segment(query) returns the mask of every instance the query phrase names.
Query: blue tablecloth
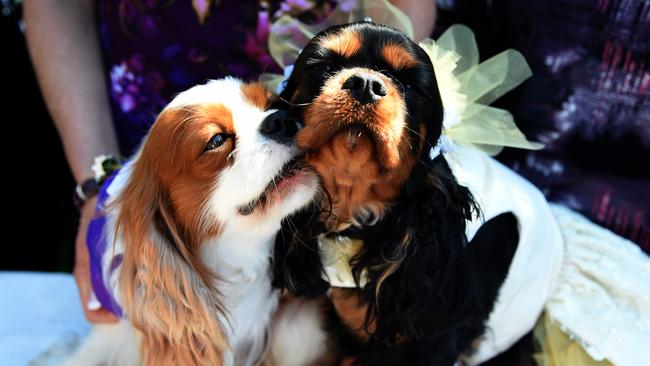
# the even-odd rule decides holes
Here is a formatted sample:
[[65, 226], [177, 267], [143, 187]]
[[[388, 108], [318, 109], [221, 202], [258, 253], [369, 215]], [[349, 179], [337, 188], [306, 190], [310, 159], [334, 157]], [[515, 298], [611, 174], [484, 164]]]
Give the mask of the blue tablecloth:
[[74, 278], [70, 274], [15, 272], [0, 272], [0, 365], [7, 366], [42, 365], [55, 365], [88, 334], [91, 326], [85, 319], [82, 311]]

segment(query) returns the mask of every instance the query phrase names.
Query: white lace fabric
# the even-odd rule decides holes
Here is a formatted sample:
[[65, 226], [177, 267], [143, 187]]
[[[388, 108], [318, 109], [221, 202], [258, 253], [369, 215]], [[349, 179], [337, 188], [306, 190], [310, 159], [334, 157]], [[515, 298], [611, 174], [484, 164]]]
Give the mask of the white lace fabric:
[[567, 334], [580, 342], [591, 357], [597, 360], [607, 359], [616, 365], [627, 366], [650, 364], [650, 257], [644, 254], [637, 245], [591, 222], [586, 218], [564, 207], [557, 205], [550, 205], [560, 225], [565, 244], [565, 260], [561, 269], [556, 290], [546, 303], [546, 310], [549, 315]]

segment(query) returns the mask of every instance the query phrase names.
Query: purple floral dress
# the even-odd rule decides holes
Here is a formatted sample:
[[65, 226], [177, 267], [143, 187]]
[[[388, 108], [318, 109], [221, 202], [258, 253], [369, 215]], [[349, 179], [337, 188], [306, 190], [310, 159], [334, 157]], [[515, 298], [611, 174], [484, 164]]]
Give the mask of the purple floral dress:
[[231, 75], [250, 80], [255, 79], [262, 72], [282, 72], [267, 53], [267, 43], [270, 22], [281, 15], [288, 14], [309, 22], [317, 22], [329, 13], [333, 7], [334, 1], [314, 0], [260, 1], [231, 0], [100, 0], [98, 10], [102, 44], [108, 76], [114, 121], [122, 151], [126, 155], [132, 154], [164, 105], [177, 93], [203, 81]]
[[547, 147], [540, 151], [506, 150], [498, 157], [532, 181], [553, 201], [562, 203], [615, 232], [638, 243], [645, 252], [650, 253], [650, 0], [644, 0], [475, 0], [438, 0], [440, 12], [438, 27], [442, 28], [453, 23], [465, 23], [475, 31], [483, 60], [507, 48], [515, 48], [522, 52], [533, 70], [533, 77], [501, 101], [502, 106], [512, 111], [519, 126], [531, 140], [543, 142]]

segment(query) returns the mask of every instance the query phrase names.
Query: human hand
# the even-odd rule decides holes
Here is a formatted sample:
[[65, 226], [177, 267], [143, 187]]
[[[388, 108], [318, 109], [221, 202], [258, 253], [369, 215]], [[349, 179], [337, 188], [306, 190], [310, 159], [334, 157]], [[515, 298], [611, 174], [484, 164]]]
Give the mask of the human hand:
[[120, 318], [105, 309], [89, 309], [88, 303], [92, 290], [90, 275], [90, 266], [88, 249], [86, 244], [86, 240], [89, 222], [94, 214], [97, 201], [96, 197], [86, 201], [81, 210], [79, 228], [75, 243], [76, 252], [75, 257], [75, 264], [73, 273], [78, 287], [82, 306], [86, 319], [93, 323], [116, 323]]

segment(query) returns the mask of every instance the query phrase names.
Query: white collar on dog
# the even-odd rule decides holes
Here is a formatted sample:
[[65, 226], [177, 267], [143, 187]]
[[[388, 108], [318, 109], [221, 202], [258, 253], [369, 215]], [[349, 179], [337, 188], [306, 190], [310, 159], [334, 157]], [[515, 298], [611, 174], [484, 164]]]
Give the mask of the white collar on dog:
[[319, 239], [319, 248], [321, 257], [321, 261], [324, 269], [323, 279], [329, 282], [331, 286], [336, 287], [349, 288], [364, 287], [367, 283], [367, 270], [364, 269], [360, 277], [358, 287], [355, 281], [350, 263], [350, 261], [361, 249], [364, 241], [353, 239], [339, 235], [332, 237], [327, 237], [323, 235]]

